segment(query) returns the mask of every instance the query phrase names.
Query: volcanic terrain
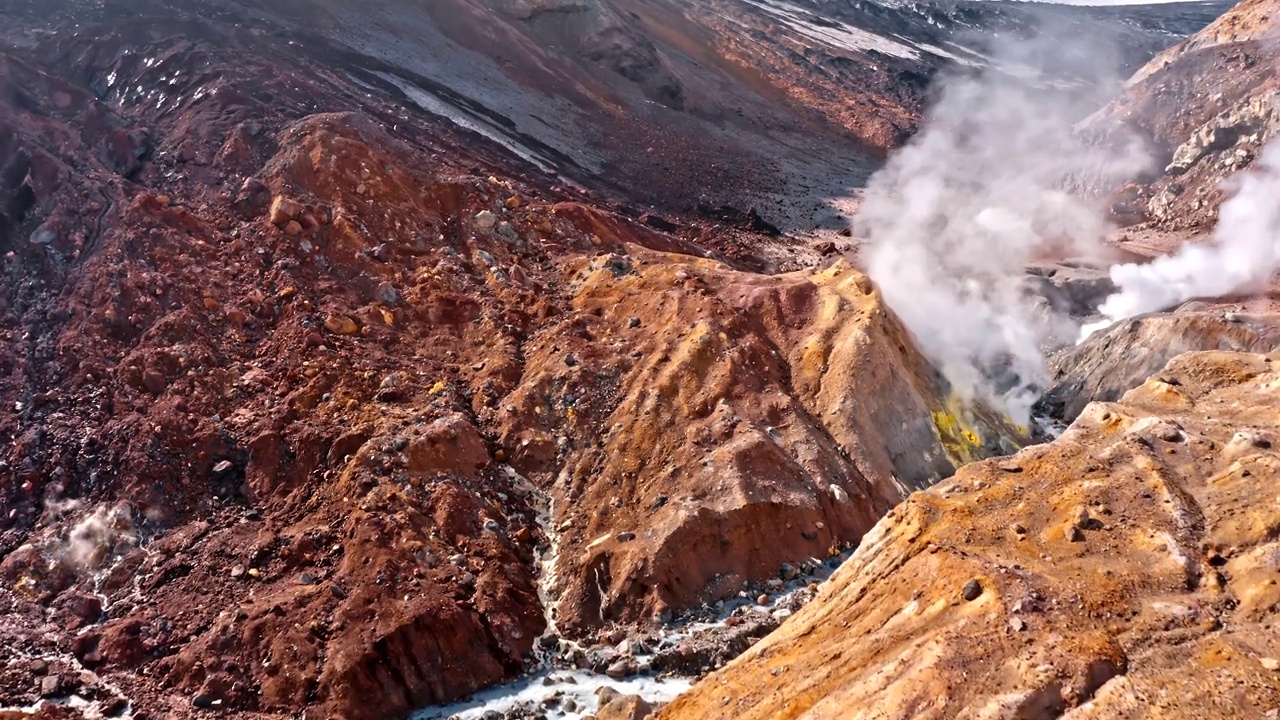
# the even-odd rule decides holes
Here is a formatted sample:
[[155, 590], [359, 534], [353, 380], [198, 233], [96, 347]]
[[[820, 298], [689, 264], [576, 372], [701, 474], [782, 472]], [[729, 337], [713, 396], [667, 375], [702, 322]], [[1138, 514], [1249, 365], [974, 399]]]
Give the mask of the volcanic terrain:
[[[991, 65], [993, 37], [1063, 31], [1114, 38], [1112, 58], [1049, 54], [995, 70], [1059, 88], [1091, 87], [1106, 66], [1140, 74], [1081, 130], [1105, 138], [1119, 118], [1169, 155], [1168, 167], [1116, 192], [1130, 253], [1157, 252], [1212, 225], [1218, 179], [1244, 165], [1270, 133], [1262, 31], [1241, 40], [1226, 30], [1270, 11], [1256, 2], [1217, 22], [1223, 3], [1100, 9], [992, 2], [898, 3], [749, 0], [451, 0], [354, 5], [326, 0], [0, 3], [0, 718], [120, 717], [401, 718], [548, 667], [612, 677], [697, 677], [724, 665], [816, 593], [814, 605], [663, 711], [666, 717], [856, 717], [1044, 717], [1112, 695], [1099, 718], [1163, 688], [1172, 707], [1213, 703], [1214, 682], [1239, 681], [1238, 702], [1275, 708], [1274, 653], [1275, 526], [1271, 355], [1215, 353], [1171, 358], [1188, 349], [1273, 351], [1280, 333], [1265, 311], [1226, 319], [1217, 301], [1124, 323], [1057, 357], [1044, 414], [1076, 425], [1052, 444], [1044, 427], [1018, 427], [999, 408], [958, 395], [861, 269], [842, 203], [920, 126], [935, 77]], [[647, 702], [604, 694], [599, 717], [644, 717]], [[713, 640], [663, 638], [692, 620], [721, 620]], [[579, 717], [557, 698], [508, 717]], [[751, 610], [791, 587], [785, 612]], [[804, 587], [854, 552], [827, 585]], [[1191, 89], [1207, 81], [1223, 88], [1207, 100]]]

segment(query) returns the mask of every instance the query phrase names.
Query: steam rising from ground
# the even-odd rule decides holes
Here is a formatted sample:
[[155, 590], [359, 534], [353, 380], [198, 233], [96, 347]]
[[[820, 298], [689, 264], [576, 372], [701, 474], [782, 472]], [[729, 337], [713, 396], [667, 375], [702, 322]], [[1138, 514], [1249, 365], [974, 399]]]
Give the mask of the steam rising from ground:
[[130, 508], [124, 503], [110, 509], [100, 506], [84, 517], [71, 529], [67, 544], [68, 557], [77, 568], [92, 570], [100, 569], [109, 557], [123, 547], [131, 547], [137, 543], [138, 539]]
[[1267, 282], [1280, 264], [1280, 142], [1267, 145], [1254, 169], [1237, 177], [1237, 193], [1221, 206], [1218, 223], [1212, 241], [1206, 244], [1186, 245], [1175, 254], [1161, 257], [1148, 264], [1128, 264], [1111, 267], [1111, 277], [1120, 290], [1108, 298], [1099, 309], [1105, 319], [1082, 328], [1081, 340], [1119, 320], [1168, 308], [1192, 298], [1220, 296], [1257, 289]]
[[45, 511], [52, 517], [68, 517], [80, 514], [79, 518], [64, 537], [50, 537], [45, 549], [58, 559], [68, 561], [76, 571], [95, 572], [101, 570], [112, 557], [122, 554], [138, 544], [140, 538], [132, 507], [125, 501], [110, 507], [99, 505], [82, 514], [83, 502], [75, 499], [60, 499], [55, 497], [45, 500]]
[[1074, 323], [1030, 297], [1023, 287], [1026, 266], [1046, 251], [1080, 257], [1093, 254], [1108, 229], [1099, 203], [1068, 192], [1083, 182], [1108, 184], [1144, 168], [1147, 159], [1135, 143], [1104, 149], [1091, 147], [1072, 134], [1073, 123], [1097, 101], [1076, 93], [1038, 89], [992, 70], [943, 82], [940, 100], [927, 116], [924, 129], [871, 179], [855, 224], [860, 235], [869, 239], [868, 270], [887, 301], [916, 337], [923, 350], [962, 396], [1002, 405], [1016, 422], [1028, 423], [1032, 403], [1047, 380], [1043, 349], [1048, 342], [1069, 343], [1077, 333]]

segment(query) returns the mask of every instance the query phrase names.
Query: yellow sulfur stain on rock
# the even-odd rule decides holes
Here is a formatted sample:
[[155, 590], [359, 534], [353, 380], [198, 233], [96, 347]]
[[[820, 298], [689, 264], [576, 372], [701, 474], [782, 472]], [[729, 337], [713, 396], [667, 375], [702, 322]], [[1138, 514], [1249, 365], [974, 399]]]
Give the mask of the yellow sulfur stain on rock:
[[949, 460], [957, 467], [992, 456], [990, 444], [973, 426], [972, 422], [999, 436], [992, 439], [999, 444], [1009, 444], [1020, 447], [1030, 443], [1031, 439], [1026, 428], [1001, 415], [988, 411], [975, 417], [976, 409], [971, 408], [957, 396], [953, 394], [948, 396], [944, 407], [933, 410], [931, 415], [940, 443], [946, 452]]
[[940, 409], [932, 412], [932, 419], [942, 445], [953, 464], [958, 465], [972, 461], [977, 451], [982, 445], [981, 437], [971, 429], [965, 426], [957, 414], [948, 409]]

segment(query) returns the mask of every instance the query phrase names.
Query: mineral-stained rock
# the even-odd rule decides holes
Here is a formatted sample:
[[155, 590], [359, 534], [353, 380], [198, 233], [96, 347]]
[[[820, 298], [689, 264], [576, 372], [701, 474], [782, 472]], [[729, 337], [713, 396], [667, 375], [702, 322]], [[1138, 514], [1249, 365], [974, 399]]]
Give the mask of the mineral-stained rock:
[[[1280, 455], [1271, 442], [1280, 436], [1280, 355], [1204, 352], [1184, 354], [1116, 404], [1092, 403], [1058, 440], [1017, 453], [1022, 474], [1003, 474], [996, 460], [971, 464], [938, 487], [916, 494], [880, 522], [809, 606], [726, 668], [708, 677], [659, 714], [665, 720], [732, 718], [883, 718], [888, 717], [1267, 718], [1280, 706], [1280, 680], [1264, 661], [1280, 652], [1280, 636], [1274, 631], [1280, 600], [1275, 502]], [[1064, 537], [1064, 523], [1076, 523], [1082, 507], [1101, 521], [1076, 544]], [[978, 578], [985, 592], [965, 603], [954, 590], [970, 578]], [[1159, 438], [1160, 427], [1178, 423], [1187, 439], [1175, 444]], [[1032, 531], [1020, 539], [1011, 539], [1006, 529], [1015, 518]]]
[[1273, 314], [1250, 314], [1233, 316], [1223, 311], [1190, 307], [1176, 312], [1148, 315], [1123, 321], [1104, 331], [1097, 332], [1084, 342], [1055, 356], [1053, 362], [1053, 384], [1038, 405], [1047, 414], [1070, 423], [1091, 401], [1116, 401], [1126, 391], [1160, 370], [1174, 357], [1184, 352], [1199, 350], [1227, 350], [1257, 352], [1280, 350], [1280, 316]]
[[[910, 488], [923, 488], [949, 474], [957, 463], [1016, 441], [1017, 432], [996, 420], [962, 413], [918, 354], [902, 326], [886, 309], [863, 275], [840, 260], [821, 272], [766, 277], [733, 271], [719, 263], [631, 248], [630, 272], [618, 274], [607, 256], [584, 264], [574, 279], [575, 305], [586, 314], [581, 325], [590, 336], [625, 338], [625, 344], [558, 340], [528, 344], [525, 376], [494, 415], [505, 451], [515, 468], [532, 477], [547, 477], [560, 524], [569, 518], [574, 529], [561, 538], [558, 573], [567, 581], [559, 608], [564, 629], [592, 628], [604, 621], [632, 622], [734, 593], [737, 587], [706, 594], [713, 577], [728, 574], [759, 581], [775, 575], [783, 562], [830, 554], [830, 548], [853, 542]], [[558, 361], [568, 341], [575, 350], [573, 366]], [[575, 443], [552, 451], [555, 436], [575, 437]], [[631, 317], [645, 318], [639, 329], [632, 326]]]
[[[686, 211], [704, 193], [711, 208], [796, 187], [794, 171], [844, 180], [866, 174], [869, 151], [899, 142], [918, 120], [926, 77], [946, 60], [930, 51], [877, 56], [814, 45], [772, 9], [745, 3], [637, 3], [635, 16], [599, 2], [381, 2], [358, 8], [336, 0], [177, 3], [49, 1], [0, 7], [0, 460], [0, 644], [19, 658], [70, 656], [126, 695], [134, 717], [189, 717], [194, 711], [264, 717], [391, 719], [517, 676], [547, 624], [538, 553], [558, 547], [554, 588], [566, 641], [613, 622], [645, 623], [732, 593], [779, 572], [855, 543], [886, 509], [969, 460], [1025, 440], [990, 413], [957, 404], [866, 279], [844, 260], [817, 258], [780, 202], [726, 221]], [[914, 10], [848, 9], [875, 21], [883, 11], [934, 39], [935, 23]], [[461, 70], [455, 87], [426, 87], [437, 59]], [[0, 698], [3, 707], [34, 703], [35, 682], [24, 675], [14, 697]], [[646, 210], [616, 214], [594, 198], [617, 195]], [[489, 119], [460, 128], [437, 103]], [[101, 596], [104, 613], [75, 612], [78, 596]], [[48, 670], [68, 683], [80, 675], [69, 658]], [[694, 650], [694, 666], [722, 660]], [[41, 714], [79, 712], [47, 704]]]

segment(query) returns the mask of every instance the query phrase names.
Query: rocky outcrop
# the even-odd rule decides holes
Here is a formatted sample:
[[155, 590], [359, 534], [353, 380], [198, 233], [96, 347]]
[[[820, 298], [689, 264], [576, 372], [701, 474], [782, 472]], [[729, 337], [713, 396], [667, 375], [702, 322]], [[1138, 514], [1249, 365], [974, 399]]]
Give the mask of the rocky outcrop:
[[1038, 410], [1045, 415], [1066, 423], [1073, 421], [1089, 403], [1096, 401], [1113, 402], [1164, 367], [1166, 363], [1182, 353], [1201, 350], [1226, 350], [1242, 352], [1272, 352], [1280, 349], [1280, 316], [1268, 313], [1242, 312], [1223, 309], [1199, 309], [1192, 303], [1174, 312], [1148, 315], [1122, 322], [1054, 355], [1051, 361], [1051, 385], [1038, 404]]
[[1148, 221], [1164, 229], [1200, 228], [1211, 224], [1229, 189], [1221, 180], [1250, 165], [1280, 125], [1280, 109], [1277, 105], [1275, 3], [1271, 0], [1245, 0], [1194, 35], [1157, 56], [1131, 78], [1120, 97], [1082, 123], [1081, 131], [1102, 136], [1120, 127], [1145, 139], [1153, 156], [1154, 172], [1137, 184], [1126, 187], [1120, 205], [1129, 222]]
[[783, 560], [827, 556], [860, 536], [910, 489], [930, 486], [965, 461], [1020, 442], [1018, 431], [995, 418], [966, 412], [950, 397], [865, 277], [840, 260], [821, 272], [765, 276], [731, 271], [717, 262], [634, 251], [585, 264], [572, 283], [579, 338], [560, 330], [526, 345], [529, 370], [496, 414], [501, 443], [516, 469], [545, 480], [555, 510], [553, 520], [567, 529], [560, 541], [557, 572], [564, 585], [559, 611], [563, 629], [593, 627], [609, 621], [634, 621], [735, 594], [745, 582], [774, 576]]
[[1116, 404], [1092, 403], [1059, 439], [1004, 458], [967, 465], [953, 479], [914, 496], [882, 520], [808, 607], [723, 670], [712, 674], [660, 713], [663, 719], [959, 717], [1082, 718], [1265, 718], [1280, 708], [1280, 644], [1274, 631], [1280, 599], [1276, 560], [1275, 484], [1280, 471], [1279, 356], [1207, 351], [1183, 355]]

